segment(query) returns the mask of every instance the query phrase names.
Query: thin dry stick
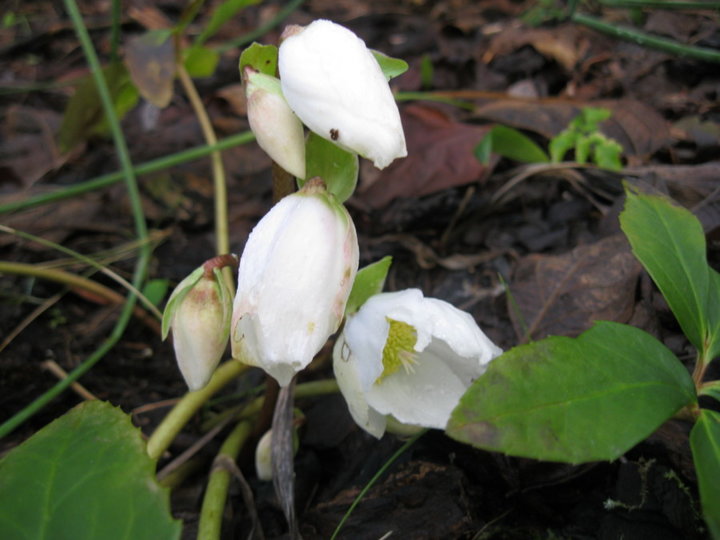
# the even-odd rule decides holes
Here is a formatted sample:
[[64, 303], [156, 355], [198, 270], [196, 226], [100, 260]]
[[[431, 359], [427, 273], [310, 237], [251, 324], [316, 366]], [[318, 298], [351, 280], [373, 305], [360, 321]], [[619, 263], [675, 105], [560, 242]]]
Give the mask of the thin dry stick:
[[[41, 366], [55, 375], [61, 380], [67, 378], [68, 374], [62, 367], [52, 360], [49, 360], [42, 362]], [[81, 397], [86, 400], [97, 400], [98, 398], [83, 386], [75, 381], [70, 387], [74, 391]]]
[[38, 306], [8, 333], [0, 344], [0, 353], [23, 331], [37, 318], [60, 300], [64, 296], [65, 292], [60, 292], [45, 300], [42, 304]]

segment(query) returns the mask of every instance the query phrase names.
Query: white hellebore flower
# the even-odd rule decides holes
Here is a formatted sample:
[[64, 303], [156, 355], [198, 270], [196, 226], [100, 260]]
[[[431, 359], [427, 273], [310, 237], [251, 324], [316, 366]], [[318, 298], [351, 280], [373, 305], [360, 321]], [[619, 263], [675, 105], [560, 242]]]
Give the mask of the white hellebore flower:
[[283, 94], [291, 108], [307, 127], [322, 137], [334, 142], [343, 148], [373, 161], [376, 167], [383, 169], [395, 159], [407, 156], [405, 139], [398, 109], [387, 81], [377, 61], [364, 42], [351, 31], [328, 20], [316, 20], [305, 28], [294, 26], [288, 27], [283, 34], [284, 39], [279, 49], [278, 66]]
[[295, 373], [307, 366], [332, 333], [336, 331], [344, 315], [344, 308], [358, 268], [358, 246], [355, 228], [347, 210], [326, 190], [323, 181], [316, 177], [308, 181], [300, 191], [282, 199], [267, 213], [250, 234], [239, 264], [237, 295], [234, 302], [231, 341], [234, 357], [246, 363], [260, 367], [276, 379], [281, 386], [287, 386]]
[[488, 363], [502, 352], [479, 328], [472, 316], [439, 299], [425, 298], [419, 289], [408, 289], [402, 291], [375, 295], [366, 301], [355, 315], [349, 317], [334, 349], [334, 370], [338, 384], [356, 424], [380, 439], [389, 423], [396, 421], [404, 425], [444, 429], [453, 410], [472, 381], [484, 372]]
[[299, 178], [306, 178], [304, 132], [302, 124], [290, 108], [283, 96], [280, 86], [280, 81], [274, 77], [259, 72], [246, 65], [243, 75], [246, 87], [248, 121], [259, 145], [277, 164], [290, 173]]
[[181, 372], [190, 390], [195, 391], [205, 386], [213, 373], [226, 349], [229, 335], [232, 309], [232, 294], [221, 275], [221, 268], [225, 266], [236, 267], [237, 259], [232, 255], [222, 255], [209, 260], [186, 277], [175, 289], [169, 299], [163, 315], [162, 328], [162, 336], [165, 340], [171, 328], [173, 333], [173, 343], [177, 362]]

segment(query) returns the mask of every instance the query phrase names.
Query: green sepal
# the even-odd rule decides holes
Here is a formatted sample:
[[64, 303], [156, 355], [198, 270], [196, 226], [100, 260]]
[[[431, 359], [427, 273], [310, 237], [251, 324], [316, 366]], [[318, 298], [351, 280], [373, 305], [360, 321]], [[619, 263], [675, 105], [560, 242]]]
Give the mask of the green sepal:
[[346, 305], [345, 312], [346, 316], [350, 315], [358, 311], [363, 304], [371, 297], [382, 292], [387, 275], [392, 262], [392, 256], [386, 256], [381, 259], [364, 267], [358, 271], [354, 282]]
[[306, 180], [319, 176], [325, 182], [328, 192], [332, 193], [337, 201], [341, 203], [348, 199], [353, 193], [356, 187], [359, 171], [359, 160], [357, 155], [343, 149], [311, 131], [307, 136], [305, 145], [306, 165], [306, 179], [297, 179], [298, 187], [302, 188]]
[[203, 275], [204, 271], [203, 266], [200, 266], [183, 279], [173, 291], [167, 303], [163, 313], [161, 329], [161, 334], [163, 341], [167, 338], [174, 315], [180, 304], [185, 297], [194, 286], [199, 282]]
[[239, 70], [242, 78], [245, 66], [249, 66], [258, 71], [267, 75], [275, 76], [277, 70], [278, 54], [278, 48], [273, 45], [263, 45], [254, 41], [250, 46], [245, 49], [242, 53], [239, 60]]
[[391, 57], [381, 52], [371, 49], [370, 50], [375, 58], [388, 81], [404, 73], [409, 68], [408, 63], [401, 59]]

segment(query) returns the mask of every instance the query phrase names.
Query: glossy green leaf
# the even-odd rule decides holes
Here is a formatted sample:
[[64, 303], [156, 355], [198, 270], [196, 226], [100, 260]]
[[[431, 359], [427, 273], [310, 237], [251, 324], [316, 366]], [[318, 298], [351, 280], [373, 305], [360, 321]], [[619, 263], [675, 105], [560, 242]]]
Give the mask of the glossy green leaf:
[[359, 163], [358, 156], [339, 147], [335, 144], [321, 137], [313, 132], [310, 132], [306, 140], [306, 179], [298, 179], [298, 184], [301, 188], [307, 179], [320, 176], [326, 184], [328, 191], [332, 193], [339, 202], [344, 202], [352, 195], [356, 187], [359, 171]]
[[516, 129], [501, 125], [495, 125], [488, 133], [479, 144], [475, 147], [475, 155], [481, 162], [485, 164], [489, 163], [490, 153], [494, 153], [512, 160], [524, 163], [545, 163], [549, 162], [549, 158], [545, 151], [528, 137]]
[[689, 211], [660, 196], [642, 194], [627, 185], [626, 189], [627, 199], [620, 220], [622, 229], [629, 239], [633, 252], [648, 272], [664, 296], [687, 337], [699, 351], [708, 351], [704, 356], [710, 359], [720, 354], [720, 276], [707, 264], [705, 235], [698, 219]]
[[242, 52], [239, 61], [239, 70], [242, 77], [245, 66], [249, 66], [262, 73], [272, 76], [276, 76], [278, 57], [278, 48], [273, 45], [264, 45], [254, 42]]
[[[66, 107], [59, 133], [59, 142], [62, 151], [68, 151], [81, 142], [96, 134], [104, 134], [108, 129], [99, 95], [91, 74], [83, 78], [76, 91], [70, 99]], [[138, 102], [139, 94], [131, 79], [127, 70], [121, 62], [117, 62], [107, 65], [102, 71], [107, 83], [116, 113], [120, 119]]]
[[120, 410], [104, 402], [90, 401], [81, 404], [42, 429], [0, 460], [0, 538], [18, 540], [56, 539], [89, 540], [167, 540], [180, 538], [181, 524], [169, 514], [169, 491], [160, 487], [155, 478], [155, 462], [148, 457], [138, 429], [132, 425], [130, 418]]
[[259, 3], [262, 0], [225, 0], [215, 8], [208, 22], [204, 26], [203, 30], [197, 37], [193, 45], [196, 46], [202, 45], [208, 39], [214, 35], [220, 28], [223, 25], [245, 7]]
[[387, 80], [389, 80], [402, 74], [409, 68], [408, 64], [404, 60], [391, 57], [381, 52], [371, 49], [371, 51], [381, 68]]
[[358, 271], [349, 296], [345, 311], [346, 315], [352, 314], [358, 311], [361, 306], [372, 296], [381, 292], [384, 286], [386, 277], [392, 262], [392, 257], [386, 256], [381, 259], [364, 267]]
[[693, 382], [687, 371], [670, 350], [649, 334], [639, 329], [618, 323], [600, 322], [577, 338], [553, 337], [512, 349], [491, 362], [486, 372], [474, 382], [453, 412], [447, 428], [448, 436], [484, 449], [537, 459], [575, 463], [615, 459], [646, 437], [683, 406], [696, 402]]
[[193, 46], [184, 51], [184, 65], [186, 70], [191, 77], [197, 78], [208, 77], [212, 76], [219, 62], [220, 56], [218, 52], [209, 48], [201, 46]]
[[720, 413], [702, 408], [700, 416], [690, 434], [690, 443], [699, 486], [700, 497], [702, 505], [704, 517], [713, 538], [720, 538], [720, 482], [717, 481], [720, 477]]

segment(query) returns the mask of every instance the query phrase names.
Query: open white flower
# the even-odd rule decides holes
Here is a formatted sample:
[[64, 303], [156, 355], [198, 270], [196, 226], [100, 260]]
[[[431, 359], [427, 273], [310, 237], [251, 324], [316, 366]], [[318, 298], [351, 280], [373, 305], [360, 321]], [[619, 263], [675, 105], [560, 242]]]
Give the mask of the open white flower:
[[399, 112], [388, 83], [377, 61], [364, 42], [348, 29], [327, 20], [316, 20], [305, 28], [294, 26], [288, 27], [283, 34], [284, 39], [279, 49], [278, 66], [283, 94], [291, 108], [308, 128], [345, 149], [372, 160], [376, 167], [383, 169], [395, 159], [408, 155]]
[[340, 389], [348, 404], [351, 414], [358, 425], [379, 439], [386, 430], [388, 417], [406, 425], [444, 429], [452, 411], [472, 381], [482, 374], [491, 360], [503, 352], [482, 331], [470, 315], [439, 299], [425, 298], [419, 289], [408, 289], [403, 291], [377, 294], [366, 301], [356, 314], [348, 318], [334, 349], [334, 371]]
[[354, 225], [346, 209], [327, 192], [322, 181], [317, 178], [308, 181], [300, 191], [282, 199], [267, 213], [250, 234], [239, 264], [238, 285], [234, 303], [231, 339], [233, 357], [249, 364], [260, 367], [276, 379], [281, 386], [286, 386], [294, 374], [307, 366], [332, 333], [336, 331], [343, 317], [345, 305], [358, 268], [358, 244]]
[[244, 75], [246, 87], [248, 121], [259, 145], [274, 161], [284, 169], [295, 176], [304, 179], [306, 173], [304, 132], [302, 124], [290, 108], [283, 96], [280, 86], [280, 81], [274, 77], [259, 72], [246, 65]]

